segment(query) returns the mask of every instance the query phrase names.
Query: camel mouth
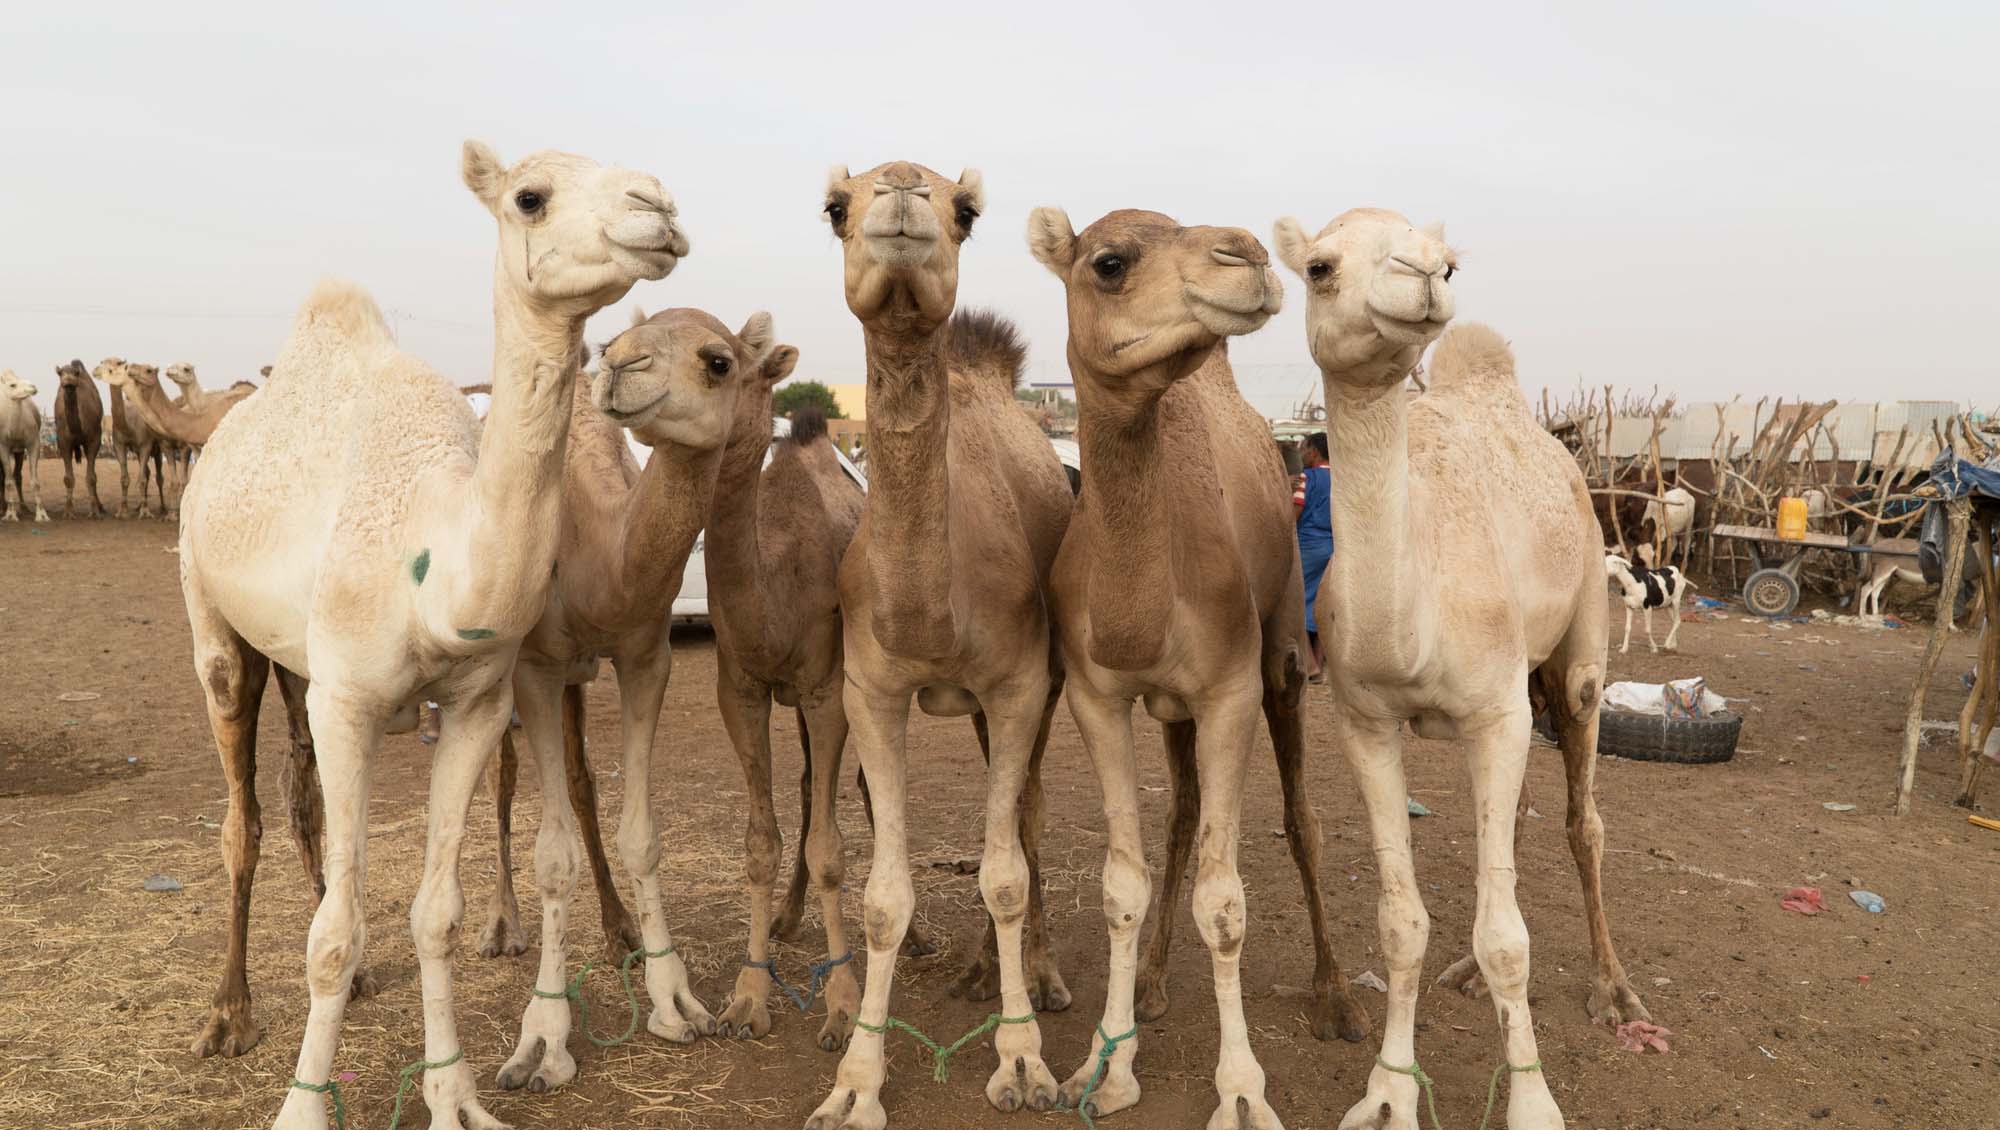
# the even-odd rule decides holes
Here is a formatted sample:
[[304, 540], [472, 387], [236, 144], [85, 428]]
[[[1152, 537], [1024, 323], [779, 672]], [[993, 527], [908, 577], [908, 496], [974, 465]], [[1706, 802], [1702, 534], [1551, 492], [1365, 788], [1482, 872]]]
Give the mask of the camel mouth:
[[638, 408], [630, 410], [623, 410], [609, 404], [602, 407], [601, 411], [610, 419], [622, 427], [631, 427], [655, 414], [669, 394], [663, 392]]
[[1243, 335], [1254, 331], [1264, 325], [1275, 311], [1276, 305], [1268, 291], [1260, 285], [1255, 291], [1240, 287], [1225, 292], [1206, 292], [1190, 284], [1184, 287], [1184, 296], [1190, 313], [1208, 331], [1222, 337]]
[[864, 234], [863, 242], [870, 255], [879, 265], [890, 268], [907, 269], [920, 266], [929, 260], [938, 242], [937, 236], [901, 232], [894, 234]]
[[1427, 340], [1437, 335], [1448, 324], [1448, 319], [1438, 319], [1427, 315], [1424, 319], [1414, 320], [1397, 318], [1370, 305], [1368, 312], [1378, 331], [1385, 337], [1400, 341]]

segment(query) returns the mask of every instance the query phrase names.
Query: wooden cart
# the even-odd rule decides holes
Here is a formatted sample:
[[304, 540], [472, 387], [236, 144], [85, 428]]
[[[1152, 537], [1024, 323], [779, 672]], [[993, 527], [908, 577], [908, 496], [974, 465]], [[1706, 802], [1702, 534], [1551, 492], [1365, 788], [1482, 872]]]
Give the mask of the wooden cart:
[[1787, 615], [1796, 607], [1800, 593], [1798, 575], [1807, 550], [1822, 549], [1859, 555], [1868, 554], [1906, 558], [1914, 562], [1916, 553], [1851, 542], [1846, 536], [1808, 532], [1798, 539], [1782, 538], [1772, 528], [1724, 524], [1714, 527], [1713, 536], [1744, 542], [1750, 555], [1752, 570], [1741, 589], [1745, 607], [1757, 615], [1772, 617]]

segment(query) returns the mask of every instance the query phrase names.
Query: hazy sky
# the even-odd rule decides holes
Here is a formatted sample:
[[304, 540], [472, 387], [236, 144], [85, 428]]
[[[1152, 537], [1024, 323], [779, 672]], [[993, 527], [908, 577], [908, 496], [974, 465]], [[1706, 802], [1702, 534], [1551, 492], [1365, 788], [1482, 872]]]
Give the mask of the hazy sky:
[[[393, 314], [403, 344], [461, 383], [486, 379], [493, 222], [457, 180], [459, 141], [479, 136], [510, 160], [537, 147], [561, 148], [656, 173], [678, 200], [694, 252], [670, 278], [634, 290], [643, 306], [700, 305], [733, 324], [762, 307], [803, 354], [801, 377], [861, 380], [860, 332], [841, 300], [838, 250], [818, 217], [826, 166], [908, 158], [953, 175], [968, 164], [985, 170], [990, 206], [963, 258], [960, 303], [996, 306], [1028, 331], [1036, 379], [1065, 375], [1062, 289], [1024, 250], [1025, 214], [1037, 204], [1064, 205], [1079, 228], [1113, 207], [1152, 207], [1191, 223], [1243, 225], [1268, 244], [1273, 219], [1295, 213], [1313, 230], [1347, 206], [1380, 205], [1446, 224], [1461, 257], [1459, 317], [1492, 322], [1514, 341], [1525, 386], [1658, 385], [1693, 400], [1747, 393], [2000, 401], [1991, 344], [2000, 246], [1998, 13], [1974, 6], [1671, 4], [1638, 15], [1627, 5], [1422, 5], [1084, 4], [338, 5], [19, 6], [0, 41], [0, 93], [8, 110], [0, 190], [8, 234], [0, 268], [0, 363], [53, 392], [53, 365], [72, 356], [194, 362], [210, 385], [253, 374], [275, 354], [296, 304], [322, 274], [360, 279]], [[1318, 379], [1305, 353], [1298, 280], [1285, 272], [1287, 309], [1233, 352], [1245, 391], [1264, 412], [1280, 415]], [[592, 324], [593, 340], [622, 326], [622, 309]]]

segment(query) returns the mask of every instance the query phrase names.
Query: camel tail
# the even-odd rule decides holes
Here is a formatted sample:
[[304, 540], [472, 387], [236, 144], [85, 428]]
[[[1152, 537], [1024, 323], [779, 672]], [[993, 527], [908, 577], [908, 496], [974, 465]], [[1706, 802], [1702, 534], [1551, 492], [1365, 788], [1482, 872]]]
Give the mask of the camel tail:
[[[370, 295], [356, 283], [338, 279], [326, 279], [319, 282], [301, 306], [294, 322], [293, 337], [340, 345], [355, 351], [394, 347], [394, 340], [379, 308]], [[289, 367], [281, 364], [273, 369], [273, 379], [282, 379]]]
[[1010, 321], [988, 310], [968, 309], [955, 314], [948, 325], [944, 349], [947, 366], [980, 380], [987, 381], [1010, 393], [1020, 385], [1025, 368], [1026, 346], [1017, 329]]
[[1514, 356], [1506, 340], [1490, 327], [1480, 323], [1467, 323], [1452, 327], [1436, 344], [1427, 370], [1430, 387], [1441, 389], [1501, 386], [1514, 390], [1518, 389]]

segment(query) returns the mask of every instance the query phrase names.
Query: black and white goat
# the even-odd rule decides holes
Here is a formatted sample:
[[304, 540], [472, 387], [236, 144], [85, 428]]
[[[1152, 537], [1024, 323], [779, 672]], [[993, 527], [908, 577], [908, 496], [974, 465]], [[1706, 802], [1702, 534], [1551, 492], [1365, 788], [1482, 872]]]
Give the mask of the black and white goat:
[[1613, 553], [1606, 556], [1607, 575], [1619, 584], [1626, 611], [1624, 640], [1619, 649], [1622, 654], [1629, 649], [1633, 610], [1643, 610], [1649, 646], [1656, 653], [1661, 648], [1654, 640], [1650, 619], [1655, 608], [1670, 607], [1674, 623], [1664, 644], [1668, 651], [1674, 650], [1680, 619], [1680, 605], [1684, 594], [1695, 587], [1680, 570], [1672, 566], [1649, 568], [1642, 563], [1632, 563]]

